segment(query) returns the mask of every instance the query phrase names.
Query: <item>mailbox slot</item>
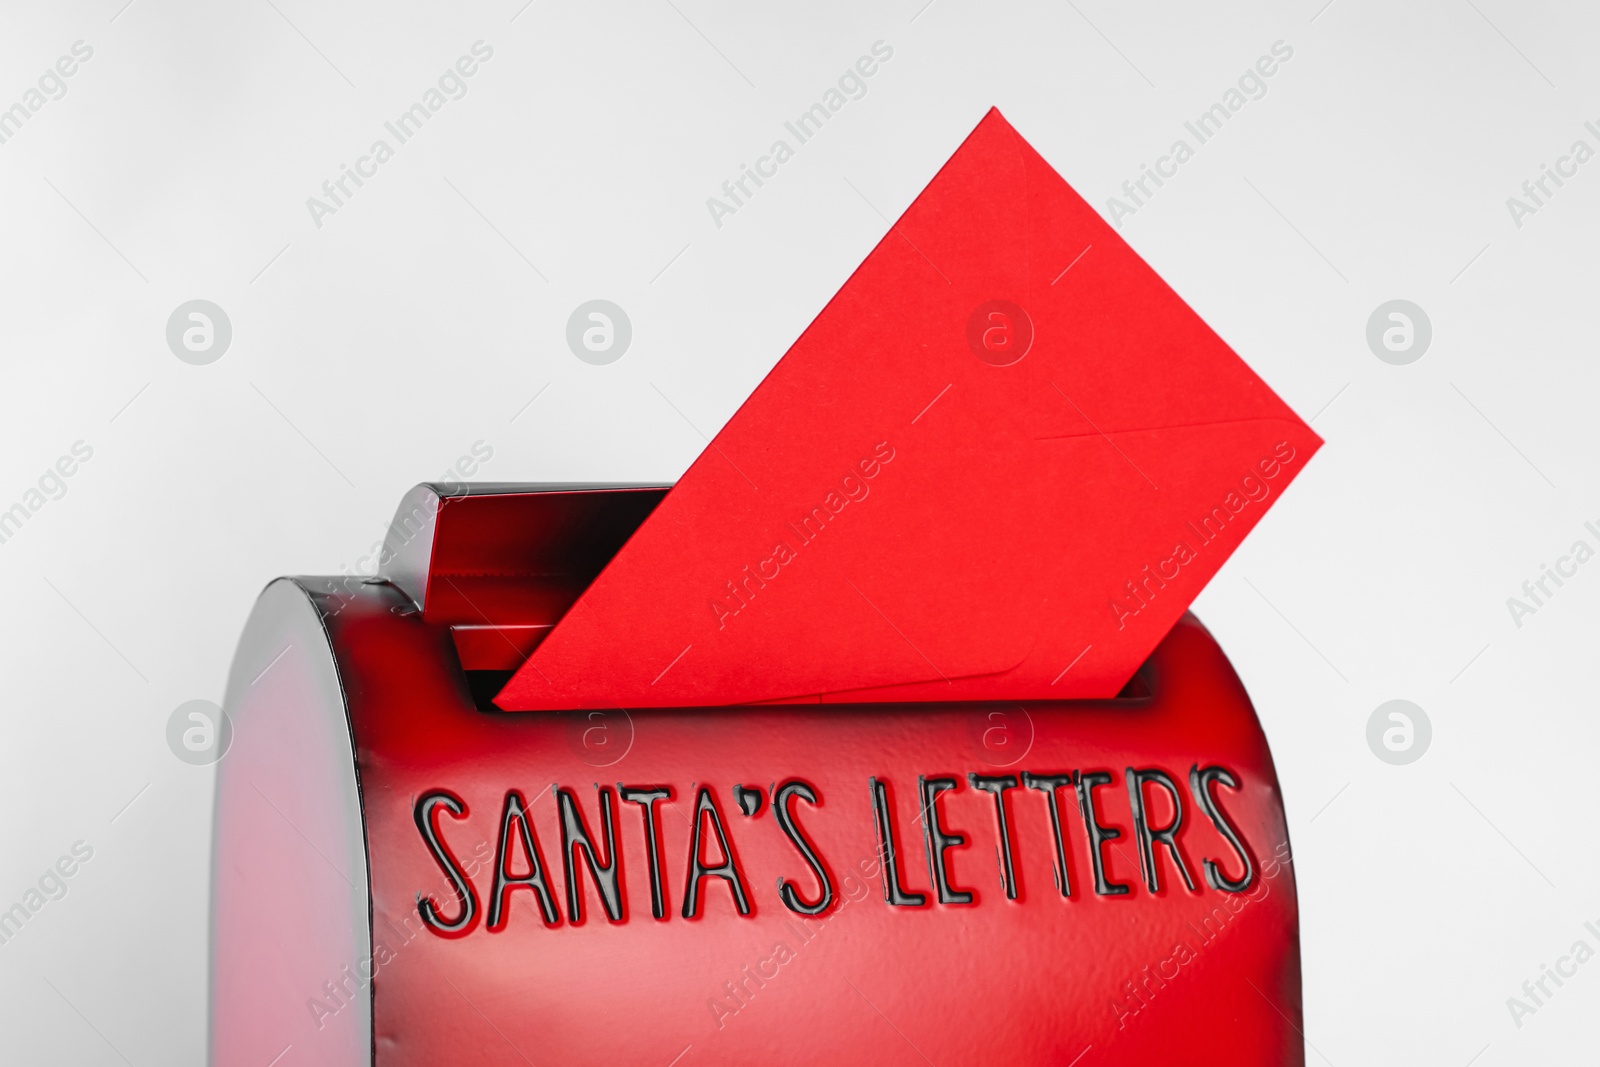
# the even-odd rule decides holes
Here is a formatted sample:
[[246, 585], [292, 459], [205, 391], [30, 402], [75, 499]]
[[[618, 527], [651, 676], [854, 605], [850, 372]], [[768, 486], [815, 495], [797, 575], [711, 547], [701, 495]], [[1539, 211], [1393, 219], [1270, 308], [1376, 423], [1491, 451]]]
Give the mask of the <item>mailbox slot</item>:
[[403, 500], [387, 535], [380, 574], [410, 596], [428, 623], [449, 626], [462, 668], [472, 681], [475, 695], [497, 678], [503, 685], [662, 499], [667, 487], [626, 485], [473, 485], [465, 488], [425, 484], [411, 491]]

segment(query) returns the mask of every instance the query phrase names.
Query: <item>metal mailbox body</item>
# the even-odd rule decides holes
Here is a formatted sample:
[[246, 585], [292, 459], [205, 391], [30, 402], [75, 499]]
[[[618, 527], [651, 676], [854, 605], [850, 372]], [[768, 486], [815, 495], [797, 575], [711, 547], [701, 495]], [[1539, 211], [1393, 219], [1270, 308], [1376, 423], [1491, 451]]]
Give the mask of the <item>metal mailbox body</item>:
[[[213, 894], [212, 1062], [222, 1067], [303, 1064], [732, 1064], [765, 1063], [984, 1064], [1303, 1063], [1296, 899], [1280, 793], [1267, 745], [1245, 691], [1212, 637], [1190, 616], [1175, 627], [1122, 698], [1106, 701], [845, 706], [812, 704], [511, 714], [488, 709], [477, 643], [504, 620], [435, 621], [419, 586], [437, 582], [447, 498], [435, 496], [419, 529], [393, 533], [389, 580], [278, 579], [264, 591], [246, 629], [227, 692], [234, 746], [219, 766]], [[523, 616], [506, 628], [514, 644], [530, 625]]]

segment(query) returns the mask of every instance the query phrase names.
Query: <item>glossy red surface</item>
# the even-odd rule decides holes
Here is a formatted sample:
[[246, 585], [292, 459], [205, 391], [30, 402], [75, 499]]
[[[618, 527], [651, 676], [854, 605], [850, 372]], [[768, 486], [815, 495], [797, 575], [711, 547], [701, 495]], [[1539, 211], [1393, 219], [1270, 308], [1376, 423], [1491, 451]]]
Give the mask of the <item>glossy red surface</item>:
[[[355, 739], [368, 848], [377, 974], [372, 984], [375, 1059], [379, 1065], [624, 1063], [669, 1065], [776, 1063], [985, 1064], [1303, 1063], [1296, 902], [1284, 817], [1270, 754], [1244, 690], [1210, 635], [1188, 616], [1162, 642], [1139, 677], [1150, 695], [1101, 702], [710, 708], [522, 715], [480, 711], [469, 694], [448, 626], [428, 622], [392, 584], [319, 596]], [[600, 798], [622, 787], [670, 786], [671, 798], [656, 807], [666, 915], [655, 919], [642, 806], [615, 802], [622, 920], [610, 921], [591, 873], [578, 860], [582, 922], [571, 919], [555, 789], [569, 790], [604, 860]], [[1102, 846], [1105, 879], [1130, 887], [1126, 895], [1097, 895], [1084, 817], [1070, 786], [1058, 798], [1071, 897], [1061, 896], [1047, 794], [1023, 787], [1005, 791], [1017, 897], [1006, 897], [995, 800], [966, 777], [1104, 771], [1111, 782], [1093, 791], [1097, 821], [1122, 833]], [[486, 921], [503, 808], [512, 789], [524, 797], [560, 919], [547, 925], [529, 887], [512, 890], [500, 930]], [[1155, 846], [1159, 892], [1145, 887], [1126, 782], [1127, 768], [1164, 770], [1177, 785], [1185, 820], [1175, 838], [1197, 888], [1186, 889], [1167, 851]], [[413, 818], [418, 797], [443, 789], [466, 803], [463, 817], [436, 812], [440, 836], [470, 880], [479, 908], [465, 931], [450, 938], [426, 929], [418, 914], [419, 893], [452, 919], [459, 903]], [[741, 873], [750, 914], [741, 916], [726, 880], [703, 877], [697, 917], [683, 918], [697, 790], [708, 789]], [[773, 791], [791, 778], [812, 786], [819, 802], [793, 801], [794, 818], [829, 870], [836, 903], [807, 922], [779, 899], [783, 879], [813, 902], [820, 884], [775, 817]], [[966, 840], [945, 852], [949, 883], [974, 895], [970, 905], [936, 903], [918, 803], [918, 776], [955, 778], [959, 785], [936, 800], [938, 825]], [[1238, 894], [1212, 888], [1201, 868], [1210, 858], [1223, 878], [1240, 879], [1244, 865], [1190, 792], [1190, 769], [1223, 767], [1238, 786], [1213, 785], [1217, 805], [1253, 859], [1253, 885]], [[870, 780], [887, 782], [902, 887], [929, 898], [921, 908], [886, 903]], [[1168, 823], [1173, 805], [1159, 786], [1145, 789], [1152, 826]], [[734, 786], [760, 790], [760, 809], [744, 815]], [[529, 870], [520, 846], [508, 866], [518, 875]], [[721, 852], [710, 835], [701, 852], [714, 865]]]

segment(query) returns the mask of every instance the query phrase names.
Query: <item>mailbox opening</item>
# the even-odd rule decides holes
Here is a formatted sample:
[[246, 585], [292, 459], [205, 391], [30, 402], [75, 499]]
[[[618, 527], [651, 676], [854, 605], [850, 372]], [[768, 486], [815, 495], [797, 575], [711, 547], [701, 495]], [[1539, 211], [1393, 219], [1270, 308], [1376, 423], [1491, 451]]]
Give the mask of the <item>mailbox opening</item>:
[[[415, 602], [426, 623], [447, 627], [473, 703], [482, 712], [501, 713], [493, 699], [665, 496], [668, 486], [605, 484], [480, 484], [449, 486], [428, 483], [415, 487], [401, 502], [386, 539], [380, 573]], [[1118, 702], [1148, 699], [1156, 689], [1147, 667], [1139, 670], [1113, 699]]]
[[662, 499], [667, 486], [484, 484], [454, 486], [419, 484], [402, 500], [385, 542], [379, 574], [402, 590], [421, 611], [426, 622], [449, 627], [464, 670], [482, 674], [514, 672]]

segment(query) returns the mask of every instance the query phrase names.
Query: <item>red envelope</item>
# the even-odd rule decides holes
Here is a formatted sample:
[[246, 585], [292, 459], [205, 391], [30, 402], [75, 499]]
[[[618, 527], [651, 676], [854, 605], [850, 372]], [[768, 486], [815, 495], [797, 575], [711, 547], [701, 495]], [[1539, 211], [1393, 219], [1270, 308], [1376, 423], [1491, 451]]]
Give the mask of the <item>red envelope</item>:
[[1081, 699], [1114, 697], [1322, 442], [993, 109], [496, 697], [504, 710], [711, 705], [800, 700], [850, 701]]

